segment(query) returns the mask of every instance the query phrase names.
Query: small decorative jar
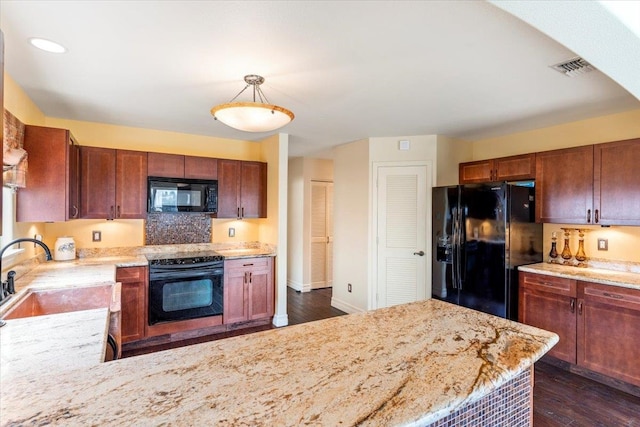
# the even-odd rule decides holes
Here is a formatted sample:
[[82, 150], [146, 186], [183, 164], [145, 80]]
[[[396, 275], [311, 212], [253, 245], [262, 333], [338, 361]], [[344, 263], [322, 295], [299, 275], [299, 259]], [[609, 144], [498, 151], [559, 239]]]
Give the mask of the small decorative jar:
[[55, 243], [55, 250], [54, 257], [55, 261], [63, 261], [74, 260], [76, 257], [76, 251], [75, 242], [73, 237], [68, 236], [64, 236], [58, 238]]

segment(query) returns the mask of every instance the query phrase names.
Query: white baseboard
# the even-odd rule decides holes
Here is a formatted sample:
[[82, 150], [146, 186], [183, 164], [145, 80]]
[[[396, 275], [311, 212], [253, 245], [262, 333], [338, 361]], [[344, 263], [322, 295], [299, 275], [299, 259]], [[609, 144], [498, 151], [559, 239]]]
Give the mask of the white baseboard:
[[361, 312], [366, 311], [357, 307], [340, 300], [339, 300], [334, 297], [332, 297], [331, 302], [331, 306], [345, 312], [349, 314], [352, 314]]
[[299, 282], [295, 282], [290, 280], [287, 281], [287, 286], [299, 292], [310, 292], [311, 290], [311, 285], [309, 284], [304, 284]]

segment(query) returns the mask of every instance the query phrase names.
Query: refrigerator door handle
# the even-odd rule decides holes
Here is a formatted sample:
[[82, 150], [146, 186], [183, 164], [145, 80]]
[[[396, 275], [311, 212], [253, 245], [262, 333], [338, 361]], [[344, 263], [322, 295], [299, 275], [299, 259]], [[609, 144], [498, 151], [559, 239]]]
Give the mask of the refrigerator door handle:
[[452, 285], [454, 289], [458, 289], [457, 277], [456, 273], [458, 261], [457, 258], [457, 208], [453, 208], [452, 211], [452, 235], [451, 245], [452, 257], [452, 266], [451, 270], [452, 276]]
[[461, 270], [462, 258], [461, 254], [462, 246], [462, 222], [461, 224], [462, 216], [462, 210], [458, 208], [456, 220], [457, 225], [456, 230], [456, 247], [457, 259], [456, 266], [457, 288], [462, 290], [462, 274]]

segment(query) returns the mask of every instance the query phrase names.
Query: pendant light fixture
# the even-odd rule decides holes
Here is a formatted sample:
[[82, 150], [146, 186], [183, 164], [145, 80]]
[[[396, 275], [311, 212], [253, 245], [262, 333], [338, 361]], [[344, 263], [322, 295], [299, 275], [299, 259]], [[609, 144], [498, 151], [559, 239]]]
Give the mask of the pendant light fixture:
[[[211, 109], [211, 113], [215, 119], [220, 121], [226, 125], [239, 130], [249, 132], [266, 132], [275, 130], [287, 124], [293, 120], [295, 116], [290, 110], [276, 105], [270, 104], [260, 87], [264, 80], [262, 76], [250, 74], [243, 77], [247, 84], [229, 103], [221, 104], [216, 106]], [[253, 89], [253, 102], [233, 102], [251, 85]]]

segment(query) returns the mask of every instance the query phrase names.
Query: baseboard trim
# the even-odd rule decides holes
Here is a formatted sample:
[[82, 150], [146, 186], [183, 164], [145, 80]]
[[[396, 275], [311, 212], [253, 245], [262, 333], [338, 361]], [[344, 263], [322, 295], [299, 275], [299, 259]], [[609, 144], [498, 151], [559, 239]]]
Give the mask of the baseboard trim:
[[299, 282], [295, 282], [290, 280], [287, 281], [287, 286], [293, 289], [298, 292], [309, 292], [312, 290], [310, 284], [304, 284]]
[[350, 304], [335, 298], [336, 297], [332, 297], [331, 300], [331, 306], [345, 312], [349, 314], [352, 314], [366, 311], [359, 308]]
[[274, 315], [272, 322], [272, 324], [276, 327], [283, 327], [288, 325], [288, 315], [286, 314], [281, 314], [279, 315]]

